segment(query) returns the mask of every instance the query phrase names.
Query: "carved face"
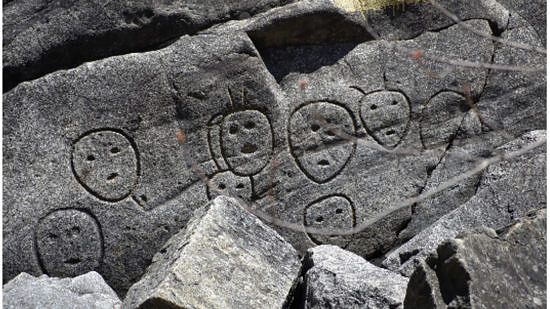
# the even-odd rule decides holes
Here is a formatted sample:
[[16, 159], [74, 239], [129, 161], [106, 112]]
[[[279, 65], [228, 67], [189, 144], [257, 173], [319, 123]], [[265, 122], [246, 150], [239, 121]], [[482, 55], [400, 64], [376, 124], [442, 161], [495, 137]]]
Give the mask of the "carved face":
[[361, 102], [360, 111], [362, 121], [365, 128], [381, 145], [392, 148], [396, 146], [402, 139], [406, 131], [410, 117], [410, 111], [407, 99], [401, 93], [392, 91], [381, 91], [366, 95]]
[[93, 217], [82, 211], [73, 209], [55, 211], [40, 220], [35, 232], [37, 250], [37, 254], [44, 271], [49, 275], [58, 277], [75, 276], [82, 274], [95, 269], [99, 265], [102, 258], [103, 242], [99, 225]]
[[215, 174], [210, 180], [210, 184], [218, 188], [221, 192], [219, 193], [214, 190], [208, 186], [208, 195], [211, 199], [220, 194], [239, 197], [245, 200], [250, 200], [252, 196], [252, 187], [250, 178], [236, 175], [230, 171], [226, 171]]
[[[339, 195], [335, 195], [324, 198], [310, 205], [306, 209], [304, 221], [306, 226], [322, 229], [346, 229], [353, 228], [354, 224], [354, 219], [355, 213], [352, 205], [348, 199]], [[309, 234], [311, 239], [318, 244], [334, 244], [342, 247], [346, 246], [349, 241], [351, 236], [339, 236], [321, 235]]]
[[271, 126], [267, 117], [259, 111], [253, 110], [246, 110], [232, 113], [225, 116], [221, 125], [221, 149], [224, 159], [231, 170], [238, 175], [245, 176], [251, 176], [261, 171], [269, 161], [273, 147], [273, 142]]
[[308, 177], [317, 182], [322, 183], [327, 181], [336, 176], [344, 167], [353, 153], [355, 146], [355, 140], [346, 138], [346, 136], [355, 136], [355, 130], [352, 117], [346, 109], [336, 104], [325, 102], [319, 102], [306, 105], [300, 108], [293, 113], [290, 120], [289, 131], [290, 148], [293, 155], [301, 169]]
[[104, 200], [113, 201], [121, 200], [129, 195], [137, 180], [138, 170], [138, 163], [135, 149], [127, 138], [120, 133], [109, 130], [104, 130], [91, 133], [85, 135], [76, 142], [73, 147], [72, 160], [75, 176], [86, 189], [97, 197]]

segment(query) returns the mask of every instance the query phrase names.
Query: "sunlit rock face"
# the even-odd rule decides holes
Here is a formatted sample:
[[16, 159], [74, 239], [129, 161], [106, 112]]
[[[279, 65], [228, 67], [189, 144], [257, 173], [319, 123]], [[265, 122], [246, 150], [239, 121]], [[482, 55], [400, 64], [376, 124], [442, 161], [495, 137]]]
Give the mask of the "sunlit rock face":
[[3, 274], [6, 281], [25, 271], [33, 275], [76, 276], [95, 269], [121, 296], [141, 277], [155, 254], [169, 238], [187, 226], [193, 211], [220, 195], [233, 196], [272, 227], [302, 254], [315, 245], [334, 244], [377, 263], [383, 256], [475, 196], [481, 174], [474, 174], [437, 193], [427, 194], [442, 184], [474, 167], [479, 159], [499, 154], [491, 151], [528, 131], [546, 128], [545, 77], [542, 73], [525, 70], [517, 75], [488, 68], [493, 62], [540, 68], [546, 56], [487, 40], [483, 35], [499, 35], [528, 44], [542, 46], [537, 30], [511, 7], [492, 0], [476, 1], [454, 0], [446, 4], [465, 21], [461, 26], [424, 1], [400, 8], [383, 5], [365, 13], [377, 35], [370, 33], [361, 13], [340, 1], [229, 1], [220, 9], [217, 1], [177, 5], [168, 1], [152, 5], [109, 3], [103, 11], [81, 4], [44, 4], [44, 11], [25, 0], [4, 2], [4, 17], [5, 23], [4, 72], [11, 76], [3, 96], [3, 245]]

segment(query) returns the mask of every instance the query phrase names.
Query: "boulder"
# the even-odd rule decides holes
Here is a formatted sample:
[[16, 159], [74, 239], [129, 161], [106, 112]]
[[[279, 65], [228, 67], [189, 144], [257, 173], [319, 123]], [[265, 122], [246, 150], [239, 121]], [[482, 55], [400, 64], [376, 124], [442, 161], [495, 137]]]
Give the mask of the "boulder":
[[[425, 1], [409, 4], [405, 11], [392, 12], [391, 1], [376, 2], [382, 6], [365, 14], [386, 40], [372, 40], [360, 11], [333, 0], [296, 1], [270, 11], [266, 8], [285, 1], [227, 2], [217, 10], [204, 9], [213, 2], [186, 4], [162, 2], [103, 3], [106, 10], [134, 6], [152, 10], [151, 22], [136, 8], [128, 19], [137, 34], [108, 40], [101, 34], [106, 24], [125, 22], [116, 9], [108, 21], [97, 12], [97, 28], [91, 28], [93, 11], [82, 9], [86, 16], [63, 14], [96, 2], [53, 4], [35, 15], [54, 14], [53, 25], [63, 20], [61, 32], [69, 38], [81, 29], [96, 29], [97, 39], [140, 52], [104, 58], [21, 83], [3, 95], [3, 246], [3, 278], [7, 281], [23, 271], [34, 275], [75, 276], [96, 269], [121, 297], [142, 275], [156, 253], [168, 239], [186, 226], [194, 210], [221, 194], [240, 198], [302, 254], [315, 245], [334, 244], [368, 259], [378, 258], [472, 197], [479, 175], [458, 185], [457, 196], [447, 208], [438, 204], [447, 198], [428, 197], [425, 204], [435, 204], [436, 213], [424, 212], [422, 203], [407, 202], [468, 169], [472, 161], [464, 152], [476, 158], [490, 155], [485, 145], [495, 148], [530, 130], [545, 128], [545, 83], [518, 83], [518, 89], [483, 99], [485, 82], [491, 73], [485, 68], [470, 68], [433, 62], [428, 55], [474, 62], [491, 62], [496, 47], [486, 39], [472, 34]], [[454, 5], [467, 25], [486, 35], [508, 30], [510, 12], [493, 0], [476, 1], [452, 0], [444, 5]], [[165, 21], [170, 27], [197, 20], [203, 27], [150, 49], [136, 50], [127, 40], [146, 33], [159, 17], [178, 14], [180, 8], [194, 17]], [[62, 38], [32, 35], [20, 37], [31, 50], [38, 45], [65, 62], [54, 50], [72, 51]], [[485, 119], [499, 120], [509, 135], [487, 129], [472, 110], [474, 102]], [[7, 1], [5, 10], [26, 10], [27, 1]], [[77, 50], [91, 53], [105, 49], [95, 40]], [[231, 19], [253, 6], [252, 16], [209, 27], [215, 23]], [[9, 57], [35, 57], [9, 49]], [[36, 22], [22, 18], [20, 24]], [[188, 11], [192, 6], [201, 12]]]
[[478, 231], [471, 231], [463, 233], [454, 239], [446, 241], [439, 245], [436, 252], [420, 264], [411, 277], [404, 303], [406, 308], [507, 308], [511, 307], [546, 308], [546, 294], [546, 209], [529, 213], [527, 217], [496, 231], [486, 227]]
[[282, 308], [290, 303], [301, 271], [300, 259], [296, 250], [274, 231], [239, 205], [239, 201], [225, 196], [219, 196], [206, 206], [197, 210], [187, 228], [174, 235], [155, 256], [142, 279], [131, 287], [124, 301], [124, 308]]
[[35, 277], [26, 273], [21, 273], [3, 286], [3, 308], [8, 309], [31, 309], [35, 308], [54, 309], [61, 308], [88, 309], [112, 309], [121, 308], [121, 302], [115, 292], [106, 284], [101, 275], [94, 271], [72, 278], [60, 278], [50, 277], [43, 275], [39, 277]]
[[305, 296], [305, 308], [367, 308], [378, 309], [403, 308], [403, 302], [408, 278], [373, 265], [357, 255], [333, 245], [321, 245], [308, 250], [304, 262], [308, 269], [304, 276]]
[[[453, 211], [444, 216], [410, 240], [390, 253], [383, 262], [384, 266], [391, 270], [399, 272], [404, 275], [410, 276], [418, 264], [422, 261], [442, 242], [447, 239], [456, 237], [460, 232], [484, 226], [496, 229], [524, 216], [530, 210], [546, 207], [546, 153], [543, 145], [509, 161], [502, 161], [490, 166], [484, 171], [478, 184], [477, 193], [468, 201]], [[528, 145], [546, 140], [546, 131], [541, 131], [528, 132], [520, 138], [504, 145], [497, 150], [502, 153], [506, 153], [519, 150]]]
[[123, 2], [119, 1], [48, 1], [19, 0], [3, 3], [3, 58], [4, 92], [23, 81], [34, 79], [56, 70], [74, 67], [88, 61], [95, 60], [115, 55], [158, 49], [169, 44], [182, 35], [196, 33], [215, 24], [234, 19], [244, 19], [263, 11], [292, 2], [287, 0], [227, 1], [222, 5], [215, 1], [190, 1], [183, 3], [179, 1], [158, 1], [144, 0]]

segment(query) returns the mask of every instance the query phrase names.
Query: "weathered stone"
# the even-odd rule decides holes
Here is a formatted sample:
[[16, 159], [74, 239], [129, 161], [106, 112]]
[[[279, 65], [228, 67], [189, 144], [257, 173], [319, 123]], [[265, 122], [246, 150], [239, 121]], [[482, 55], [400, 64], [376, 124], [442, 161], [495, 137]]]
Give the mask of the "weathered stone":
[[[400, 41], [373, 40], [359, 11], [347, 11], [331, 0], [311, 0], [295, 2], [239, 21], [235, 20], [184, 36], [159, 50], [112, 57], [49, 74], [18, 86], [4, 94], [3, 121], [4, 202], [3, 207], [4, 233], [3, 272], [5, 281], [22, 272], [71, 276], [96, 269], [121, 296], [138, 280], [164, 242], [186, 225], [193, 211], [219, 194], [240, 197], [301, 253], [318, 244], [335, 244], [366, 258], [379, 258], [398, 243], [423, 229], [420, 203], [395, 209], [402, 203], [469, 169], [474, 162], [465, 153], [476, 158], [490, 155], [492, 150], [529, 130], [545, 128], [545, 83], [523, 83], [515, 90], [482, 100], [488, 69], [434, 63], [428, 55], [470, 62], [491, 62], [494, 46], [490, 40], [472, 34], [424, 1], [408, 6], [406, 11], [392, 14], [391, 7], [365, 14], [370, 19], [382, 15], [383, 22], [373, 24], [387, 38], [404, 39]], [[454, 6], [467, 25], [485, 34], [498, 34], [507, 28], [509, 12], [495, 1], [445, 1]], [[262, 11], [270, 1], [244, 2], [226, 4], [220, 10], [190, 13], [206, 27], [235, 15], [221, 16], [237, 6], [236, 14], [250, 4]], [[432, 222], [462, 204], [475, 193], [476, 178], [458, 184], [457, 198], [425, 216]], [[136, 36], [143, 34], [158, 16], [175, 16], [191, 4], [160, 12], [156, 3], [151, 22], [136, 27]], [[493, 133], [471, 109], [473, 103], [490, 122], [500, 124]], [[362, 232], [342, 236], [334, 230], [360, 227]], [[69, 22], [67, 36], [81, 30]], [[85, 233], [72, 240], [72, 226]], [[112, 43], [135, 48], [124, 39]], [[57, 48], [71, 52], [68, 45], [60, 42]], [[323, 231], [304, 231], [303, 224]], [[433, 204], [446, 200], [444, 192]], [[413, 215], [409, 230], [402, 232]], [[497, 134], [504, 127], [510, 134]], [[198, 9], [211, 4], [200, 2]], [[100, 43], [95, 51], [105, 50]]]
[[4, 3], [3, 12], [3, 58], [4, 92], [21, 82], [35, 78], [57, 70], [75, 66], [88, 61], [115, 55], [155, 49], [167, 44], [185, 34], [193, 34], [212, 25], [233, 19], [242, 19], [277, 6], [287, 4], [289, 0], [225, 1], [222, 6], [218, 1], [187, 1], [183, 3], [171, 0], [165, 1], [143, 0], [122, 2], [118, 1], [65, 1], [59, 2], [42, 0], [38, 1], [20, 0]]
[[[363, 8], [369, 9], [369, 23], [378, 34], [383, 38], [387, 40], [392, 40], [409, 39], [427, 31], [437, 31], [454, 24], [454, 21], [435, 6], [431, 5], [429, 1], [409, 1], [389, 0], [381, 1], [359, 0], [333, 0], [334, 3], [361, 3]], [[502, 30], [507, 26], [509, 12], [505, 7], [495, 0], [481, 0], [477, 1], [455, 0], [446, 0], [435, 2], [441, 7], [448, 10], [460, 20], [484, 19], [492, 23], [496, 29]]]
[[[405, 1], [406, 3], [395, 0], [372, 1], [368, 0], [302, 0], [264, 13], [242, 22], [231, 22], [226, 25], [219, 25], [212, 28], [226, 28], [257, 31], [259, 29], [271, 31], [277, 29], [274, 40], [264, 40], [269, 45], [290, 45], [317, 44], [327, 38], [339, 40], [349, 40], [350, 36], [364, 37], [366, 28], [363, 16], [369, 16], [369, 24], [381, 38], [388, 40], [401, 40], [414, 38], [426, 31], [436, 31], [453, 25], [455, 22], [427, 1]], [[440, 4], [445, 8], [449, 9], [462, 20], [483, 19], [491, 22], [497, 30], [503, 31], [508, 23], [509, 12], [505, 7], [495, 0], [468, 1], [464, 0], [448, 0]], [[352, 23], [356, 23], [361, 26], [352, 31], [346, 26], [333, 18], [334, 14], [345, 15], [347, 20]], [[329, 24], [334, 26], [331, 32], [320, 35], [323, 31], [321, 28]], [[367, 30], [367, 37], [372, 37]], [[308, 39], [307, 34], [311, 35]]]
[[547, 3], [543, 0], [537, 0], [526, 2], [518, 0], [496, 0], [503, 6], [521, 16], [523, 20], [527, 21], [536, 31], [539, 37], [542, 42], [542, 46], [546, 46], [546, 7]]
[[[545, 76], [537, 77], [531, 72], [530, 83], [524, 83], [524, 87], [515, 88], [511, 86], [506, 90], [500, 88], [500, 93], [495, 97], [483, 99], [475, 104], [477, 111], [470, 110], [461, 120], [461, 125], [448, 149], [439, 148], [443, 155], [433, 167], [423, 192], [429, 192], [450, 179], [474, 167], [477, 163], [469, 158], [481, 158], [493, 155], [494, 149], [529, 131], [545, 129], [546, 125], [546, 87]], [[419, 203], [413, 207], [412, 219], [407, 228], [400, 232], [400, 240], [408, 240], [447, 213], [455, 209], [470, 199], [476, 192], [480, 174], [476, 174], [448, 189], [441, 192]], [[508, 75], [499, 80], [504, 84], [512, 78]], [[492, 93], [488, 89], [484, 94]], [[522, 74], [516, 72], [516, 77]]]
[[3, 286], [3, 308], [8, 309], [26, 309], [41, 308], [48, 309], [67, 308], [112, 309], [121, 308], [121, 302], [115, 292], [109, 287], [98, 273], [93, 271], [73, 278], [56, 278], [45, 275], [39, 277], [35, 277], [23, 272]]
[[[407, 276], [411, 275], [417, 265], [429, 255], [443, 241], [453, 237], [466, 230], [484, 226], [492, 228], [497, 228], [525, 215], [529, 210], [546, 207], [546, 153], [543, 145], [529, 152], [510, 161], [503, 161], [488, 167], [483, 173], [479, 181], [477, 192], [471, 199], [453, 211], [443, 217], [388, 255], [382, 265], [394, 271], [398, 271]], [[536, 131], [525, 134], [520, 138], [499, 148], [498, 151], [505, 153], [518, 150], [526, 145], [546, 139], [546, 131]]]
[[214, 308], [283, 308], [292, 298], [293, 290], [297, 284], [301, 269], [300, 259], [296, 250], [274, 231], [239, 205], [239, 201], [220, 195], [208, 205], [198, 210], [186, 229], [173, 236], [155, 256], [151, 265], [142, 279], [131, 287], [124, 301], [124, 308], [197, 308], [201, 307]]
[[526, 218], [497, 231], [487, 228], [477, 231], [466, 232], [453, 239], [440, 244], [435, 253], [419, 266], [412, 276], [407, 289], [407, 293], [404, 303], [406, 308], [490, 308], [494, 307], [503, 308], [514, 307], [537, 308], [546, 308], [546, 209], [529, 213]]
[[407, 278], [371, 264], [362, 258], [350, 252], [333, 245], [324, 245], [308, 249], [304, 264], [310, 267], [304, 275], [305, 295], [305, 308], [375, 308], [379, 309], [388, 308], [402, 308], [407, 282]]
[[[500, 43], [496, 45], [493, 63], [503, 65], [511, 65], [517, 67], [519, 71], [523, 68], [530, 69], [539, 69], [539, 72], [528, 72], [500, 70], [494, 70], [490, 72], [482, 99], [487, 99], [498, 98], [522, 89], [531, 87], [540, 83], [546, 83], [546, 75], [536, 73], [543, 73], [546, 62], [546, 55], [539, 52], [506, 45]], [[505, 40], [541, 49], [544, 47], [543, 42], [532, 27], [524, 20], [516, 14], [511, 14], [510, 23], [507, 30], [502, 33], [500, 37]], [[527, 99], [536, 99], [540, 93], [533, 95], [526, 93]], [[495, 121], [498, 121], [496, 117]]]

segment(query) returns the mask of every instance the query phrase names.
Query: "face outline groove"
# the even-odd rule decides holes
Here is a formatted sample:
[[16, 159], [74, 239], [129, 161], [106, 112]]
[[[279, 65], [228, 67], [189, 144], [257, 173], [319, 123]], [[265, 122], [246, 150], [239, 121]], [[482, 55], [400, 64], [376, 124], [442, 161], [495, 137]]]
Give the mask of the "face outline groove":
[[73, 144], [71, 151], [71, 167], [73, 174], [79, 183], [91, 194], [99, 199], [110, 202], [118, 202], [130, 196], [138, 181], [140, 170], [139, 156], [136, 145], [132, 139], [121, 130], [110, 128], [103, 128], [86, 132], [79, 137]]
[[44, 273], [50, 276], [63, 277], [69, 276], [73, 277], [96, 269], [102, 263], [104, 254], [104, 242], [102, 230], [96, 218], [86, 210], [73, 208], [67, 208], [54, 210], [39, 220], [34, 232], [34, 250], [40, 267]]
[[379, 144], [387, 148], [394, 148], [398, 146], [408, 131], [410, 120], [410, 105], [406, 96], [399, 91], [379, 90], [367, 94], [362, 98], [359, 107], [359, 114], [364, 128]]
[[[251, 177], [246, 177], [237, 175], [228, 170], [215, 173], [209, 178], [209, 182], [206, 187], [207, 187], [207, 196], [209, 200], [210, 200], [219, 195], [222, 194], [230, 196], [236, 196], [244, 200], [251, 200], [253, 192], [253, 185]], [[216, 188], [223, 192], [219, 193], [213, 189]]]
[[317, 101], [304, 104], [297, 108], [290, 116], [288, 127], [288, 137], [290, 152], [300, 170], [310, 179], [318, 183], [325, 183], [336, 177], [345, 167], [355, 152], [356, 144], [355, 140], [347, 140], [341, 135], [355, 136], [356, 128], [352, 113], [340, 104], [329, 101]]
[[264, 113], [254, 109], [245, 109], [231, 112], [224, 115], [219, 126], [220, 149], [223, 159], [229, 170], [239, 176], [252, 176], [260, 172], [269, 162], [272, 155], [273, 147], [273, 135], [270, 121]]
[[[355, 213], [355, 209], [352, 202], [347, 196], [340, 194], [335, 194], [322, 197], [312, 202], [304, 208], [303, 219], [303, 225], [322, 229], [350, 229], [355, 227], [356, 222]], [[333, 244], [345, 248], [352, 239], [352, 235], [343, 236], [323, 235], [318, 235], [307, 233], [308, 238], [314, 243], [318, 245], [325, 244]]]

